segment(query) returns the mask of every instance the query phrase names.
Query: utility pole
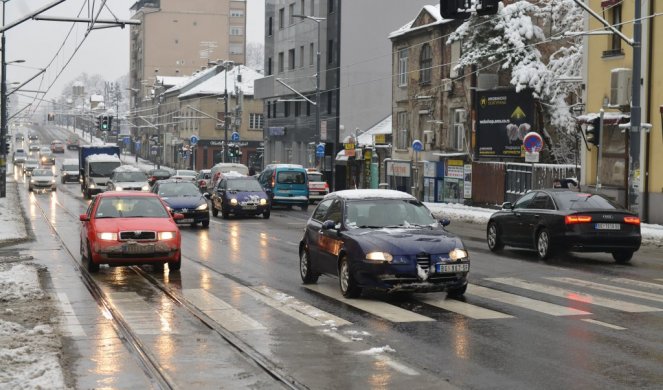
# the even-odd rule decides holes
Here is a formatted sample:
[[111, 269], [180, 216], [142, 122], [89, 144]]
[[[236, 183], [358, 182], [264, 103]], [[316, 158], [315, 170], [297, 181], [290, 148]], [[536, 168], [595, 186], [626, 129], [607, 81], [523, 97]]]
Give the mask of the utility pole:
[[6, 43], [4, 30], [5, 22], [5, 5], [8, 0], [2, 0], [2, 23], [3, 29], [0, 41], [2, 47], [1, 60], [1, 71], [2, 73], [0, 83], [1, 83], [0, 90], [0, 137], [1, 141], [0, 150], [0, 198], [6, 198], [7, 153], [7, 102], [6, 79]]
[[228, 116], [228, 96], [227, 81], [228, 71], [233, 68], [234, 62], [232, 61], [223, 61], [225, 77], [224, 96], [224, 141], [223, 158], [222, 160], [225, 164], [228, 160], [229, 142], [228, 139], [228, 129], [229, 125]]

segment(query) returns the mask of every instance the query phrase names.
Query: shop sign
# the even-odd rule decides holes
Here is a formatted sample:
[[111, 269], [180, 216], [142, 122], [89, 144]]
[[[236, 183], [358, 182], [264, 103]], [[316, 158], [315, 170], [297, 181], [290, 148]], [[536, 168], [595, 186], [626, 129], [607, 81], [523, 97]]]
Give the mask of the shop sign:
[[447, 160], [447, 165], [450, 166], [461, 166], [461, 168], [464, 164], [464, 161], [462, 160], [455, 160], [449, 159], [451, 160]]
[[372, 151], [370, 150], [366, 150], [364, 153], [364, 160], [370, 161], [372, 158]]
[[386, 135], [384, 134], [378, 134], [374, 135], [374, 144], [386, 144]]
[[464, 166], [464, 177], [463, 179], [464, 183], [463, 187], [464, 191], [464, 198], [469, 200], [472, 196], [472, 166], [471, 164], [467, 164], [465, 165]]
[[424, 177], [430, 177], [432, 178], [437, 177], [436, 173], [436, 162], [424, 162]]
[[353, 143], [346, 143], [345, 145], [344, 143], [345, 152], [345, 156], [350, 157], [355, 157], [356, 155], [355, 148], [355, 144]]
[[387, 176], [409, 177], [411, 176], [410, 171], [410, 162], [389, 162], [387, 165]]
[[463, 166], [447, 166], [447, 171], [445, 176], [448, 177], [452, 178], [463, 179], [464, 177], [464, 171]]

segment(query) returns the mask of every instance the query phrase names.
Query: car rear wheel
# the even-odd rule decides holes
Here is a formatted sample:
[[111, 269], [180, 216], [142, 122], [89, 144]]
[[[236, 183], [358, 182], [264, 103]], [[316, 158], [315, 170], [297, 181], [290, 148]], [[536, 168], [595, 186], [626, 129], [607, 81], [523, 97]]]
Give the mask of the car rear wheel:
[[544, 260], [549, 258], [552, 256], [552, 252], [550, 236], [549, 231], [545, 228], [541, 228], [536, 237], [536, 248], [540, 259]]
[[313, 272], [311, 267], [311, 263], [308, 252], [305, 248], [300, 251], [300, 275], [302, 280], [304, 284], [313, 284], [317, 282], [319, 277], [319, 274]]
[[91, 273], [95, 273], [99, 272], [100, 267], [99, 264], [94, 263], [92, 257], [92, 252], [89, 243], [87, 245], [87, 257], [85, 258], [86, 262], [87, 271]]
[[623, 264], [630, 262], [632, 258], [634, 252], [632, 251], [624, 250], [626, 251], [618, 251], [612, 252], [613, 259], [618, 263]]
[[459, 288], [453, 289], [448, 290], [447, 294], [449, 297], [456, 298], [463, 296], [467, 289], [468, 285], [466, 283], [465, 285]]
[[341, 291], [344, 297], [349, 298], [356, 298], [361, 294], [362, 290], [358, 285], [351, 272], [349, 264], [347, 257], [343, 257], [340, 264], [339, 271], [339, 282]]
[[494, 252], [500, 251], [505, 247], [500, 236], [499, 228], [496, 222], [490, 222], [487, 229], [487, 243], [490, 250]]
[[170, 271], [179, 271], [181, 268], [181, 255], [180, 253], [178, 260], [179, 261], [169, 262], [168, 263], [168, 267]]

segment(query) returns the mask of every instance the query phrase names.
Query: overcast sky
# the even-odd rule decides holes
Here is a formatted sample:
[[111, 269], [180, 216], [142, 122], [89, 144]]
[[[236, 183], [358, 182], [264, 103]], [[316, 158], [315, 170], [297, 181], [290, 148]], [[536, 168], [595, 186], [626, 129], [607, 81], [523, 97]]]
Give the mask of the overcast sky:
[[[90, 33], [64, 70], [65, 65], [83, 39], [87, 25], [83, 23], [76, 23], [59, 55], [56, 55], [73, 23], [38, 21], [29, 20], [11, 29], [6, 32], [7, 62], [25, 59], [25, 63], [7, 65], [7, 83], [26, 81], [52, 62], [43, 76], [38, 77], [22, 89], [46, 91], [50, 87], [46, 100], [61, 96], [63, 86], [84, 72], [103, 75], [106, 80], [113, 81], [129, 73], [129, 28], [122, 29], [118, 28], [95, 30]], [[247, 38], [249, 42], [263, 42], [264, 32], [264, 0], [247, 0], [248, 4]], [[34, 11], [48, 4], [52, 4], [54, 0], [9, 0], [5, 5], [5, 24], [9, 24]], [[48, 16], [76, 17], [82, 8], [81, 17], [87, 17], [88, 8], [86, 0], [67, 0], [43, 14]], [[132, 14], [129, 8], [134, 4], [136, 0], [108, 0], [107, 4], [114, 15], [121, 19], [130, 19]], [[32, 100], [27, 97], [19, 96], [19, 109]], [[112, 18], [111, 13], [105, 9], [101, 12], [100, 18]], [[91, 4], [99, 5], [102, 0], [90, 1]]]

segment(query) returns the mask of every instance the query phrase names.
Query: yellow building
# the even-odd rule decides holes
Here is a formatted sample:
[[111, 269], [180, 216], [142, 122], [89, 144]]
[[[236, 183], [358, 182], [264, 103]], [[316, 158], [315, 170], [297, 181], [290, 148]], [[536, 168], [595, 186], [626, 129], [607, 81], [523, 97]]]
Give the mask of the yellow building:
[[[586, 108], [585, 123], [594, 118], [604, 109], [603, 125], [598, 146], [588, 143], [583, 146], [583, 165], [581, 183], [588, 188], [604, 194], [626, 207], [634, 204], [633, 191], [628, 192], [629, 162], [629, 130], [624, 131], [618, 124], [630, 122], [631, 84], [631, 73], [633, 66], [632, 47], [614, 34], [601, 35], [588, 35], [585, 39], [585, 96]], [[640, 214], [643, 220], [652, 223], [663, 223], [663, 130], [662, 126], [663, 106], [663, 45], [658, 41], [663, 39], [663, 16], [650, 16], [663, 12], [663, 0], [642, 0], [642, 44], [641, 91], [642, 123], [652, 124], [650, 130], [643, 128], [638, 141], [641, 145], [639, 178], [639, 184], [635, 187], [640, 194], [639, 198], [632, 209]], [[589, 0], [587, 4], [596, 12], [621, 30], [629, 38], [633, 38], [633, 23], [636, 3], [632, 0]], [[606, 31], [597, 19], [586, 15], [586, 31]], [[586, 123], [581, 126], [587, 134]]]

